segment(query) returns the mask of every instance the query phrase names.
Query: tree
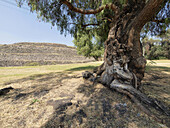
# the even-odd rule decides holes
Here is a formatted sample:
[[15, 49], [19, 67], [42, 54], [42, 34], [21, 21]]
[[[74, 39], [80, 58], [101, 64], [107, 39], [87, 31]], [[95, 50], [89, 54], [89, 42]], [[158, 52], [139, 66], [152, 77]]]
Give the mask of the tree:
[[100, 66], [96, 72], [98, 81], [107, 86], [127, 95], [137, 103], [139, 107], [147, 113], [150, 114], [145, 107], [141, 105], [139, 101], [142, 101], [146, 104], [153, 106], [163, 112], [168, 114], [165, 108], [157, 104], [159, 103], [155, 100], [147, 97], [139, 91], [137, 90], [141, 84], [141, 80], [143, 79], [145, 70], [146, 61], [143, 56], [142, 49], [142, 45], [140, 41], [140, 31], [145, 32], [145, 33], [149, 31], [155, 34], [163, 31], [169, 22], [169, 0], [89, 0], [87, 1], [81, 0], [20, 0], [19, 3], [21, 6], [23, 1], [26, 1], [31, 8], [31, 11], [36, 11], [39, 17], [43, 20], [47, 22], [51, 22], [53, 26], [56, 25], [62, 34], [70, 33], [76, 38], [80, 38], [77, 36], [85, 31], [87, 33], [96, 33], [98, 37], [102, 37], [100, 42], [104, 42], [104, 63]]
[[170, 33], [169, 35], [170, 29], [168, 29], [164, 32], [166, 33], [161, 33], [155, 37], [157, 37], [157, 39], [154, 39], [146, 37], [142, 40], [142, 43], [144, 47], [143, 50], [144, 48], [144, 54], [148, 60], [149, 58], [150, 60], [163, 58], [170, 59], [170, 40], [169, 42]]
[[165, 58], [170, 59], [170, 39], [169, 41], [170, 35], [170, 29], [168, 29], [164, 32], [166, 33], [161, 34], [163, 33], [161, 33], [157, 36], [162, 39], [161, 41], [161, 45], [163, 48], [164, 53], [164, 57], [167, 57]]
[[142, 40], [143, 48], [143, 53], [146, 58], [150, 60], [155, 59], [159, 59], [159, 56], [155, 54], [156, 52], [157, 47], [160, 43], [161, 41], [158, 39], [154, 39], [150, 38], [150, 39], [147, 37], [146, 37]]
[[[83, 55], [87, 57], [92, 57], [96, 60], [98, 61], [101, 56], [103, 55], [104, 51], [104, 46], [102, 42], [100, 42], [100, 37], [97, 37], [97, 36], [92, 33], [88, 34], [90, 33], [83, 32], [85, 33], [82, 32], [77, 34], [77, 39], [76, 37], [73, 41], [77, 49], [78, 53], [79, 54]], [[95, 36], [95, 38], [93, 37]]]

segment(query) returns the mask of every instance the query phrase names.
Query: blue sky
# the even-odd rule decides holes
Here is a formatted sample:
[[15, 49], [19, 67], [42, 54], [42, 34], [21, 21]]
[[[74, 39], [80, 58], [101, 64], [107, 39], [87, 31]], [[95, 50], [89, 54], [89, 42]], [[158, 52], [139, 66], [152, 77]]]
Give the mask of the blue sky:
[[65, 37], [64, 35], [60, 35], [60, 33], [57, 29], [57, 27], [53, 27], [51, 30], [51, 24], [49, 23], [45, 23], [36, 18], [36, 14], [31, 13], [30, 11], [25, 8], [28, 8], [27, 6], [24, 6], [24, 8], [17, 8], [19, 7], [15, 6], [16, 4], [15, 0], [0, 0], [0, 44], [10, 44], [20, 42], [41, 42], [58, 43], [65, 44], [70, 46], [74, 46], [74, 44], [72, 42], [73, 39], [70, 34]]

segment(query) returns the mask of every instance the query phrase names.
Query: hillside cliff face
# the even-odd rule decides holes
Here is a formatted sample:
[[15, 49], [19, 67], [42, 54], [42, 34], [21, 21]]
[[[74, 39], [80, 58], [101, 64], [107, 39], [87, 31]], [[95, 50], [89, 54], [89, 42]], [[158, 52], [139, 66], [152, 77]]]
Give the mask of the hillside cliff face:
[[16, 66], [35, 65], [46, 65], [57, 64], [76, 63], [81, 63], [87, 62], [94, 61], [94, 59], [84, 58], [86, 57], [78, 55], [76, 49], [73, 47], [68, 46], [63, 44], [47, 43], [35, 43], [21, 42], [23, 43], [18, 43], [6, 45], [0, 45], [0, 66]]

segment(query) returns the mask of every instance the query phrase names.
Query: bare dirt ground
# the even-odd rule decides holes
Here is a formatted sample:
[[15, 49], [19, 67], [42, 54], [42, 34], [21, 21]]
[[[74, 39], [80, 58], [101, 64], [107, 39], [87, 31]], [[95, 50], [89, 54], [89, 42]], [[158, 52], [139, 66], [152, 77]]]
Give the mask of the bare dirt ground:
[[[121, 94], [107, 88], [100, 84], [94, 84], [83, 80], [81, 76], [81, 71], [76, 71], [76, 69], [73, 69], [69, 71], [59, 72], [54, 72], [46, 74], [41, 75], [36, 75], [13, 81], [7, 84], [6, 87], [11, 86], [15, 89], [6, 94], [6, 95], [0, 96], [0, 128], [68, 128], [166, 128], [170, 127], [170, 118], [166, 116], [151, 109], [151, 112], [155, 113], [164, 120], [164, 124], [161, 124], [155, 121], [150, 117], [149, 117], [136, 107], [136, 105], [127, 97]], [[150, 66], [147, 70], [144, 81], [143, 82], [143, 86], [139, 89], [149, 96], [158, 99], [168, 106], [170, 107], [170, 68], [167, 66], [162, 68], [160, 64], [159, 66]]]

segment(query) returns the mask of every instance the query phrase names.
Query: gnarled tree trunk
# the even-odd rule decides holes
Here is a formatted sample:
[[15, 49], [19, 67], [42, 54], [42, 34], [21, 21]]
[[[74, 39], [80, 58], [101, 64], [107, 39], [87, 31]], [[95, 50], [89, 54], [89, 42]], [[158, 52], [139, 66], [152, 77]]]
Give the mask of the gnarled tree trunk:
[[135, 7], [131, 7], [127, 6], [124, 10], [113, 22], [108, 35], [108, 39], [105, 41], [105, 45], [104, 62], [98, 69], [96, 73], [98, 77], [100, 82], [105, 85], [127, 95], [135, 102], [136, 102], [139, 107], [149, 115], [152, 116], [148, 109], [139, 103], [142, 102], [148, 104], [161, 111], [168, 115], [169, 113], [165, 106], [161, 104], [155, 99], [149, 98], [140, 92], [138, 89], [144, 76], [146, 61], [143, 56], [142, 45], [140, 41], [140, 32], [144, 24], [149, 21], [157, 10], [154, 9], [159, 9], [159, 5], [161, 4], [162, 0], [154, 0], [156, 1], [151, 0], [147, 5], [141, 3], [136, 5]]
[[111, 24], [112, 24], [108, 35], [108, 39], [105, 41], [105, 45], [104, 62], [101, 66], [97, 72], [98, 73], [96, 74], [101, 76], [100, 82], [104, 84], [109, 86], [113, 86], [114, 82], [125, 83], [131, 85], [132, 85], [136, 88], [138, 88], [139, 87], [144, 76], [146, 61], [143, 55], [142, 49], [142, 45], [140, 41], [140, 32], [143, 26], [154, 17], [155, 13], [159, 11], [160, 7], [163, 2], [163, 0], [151, 0], [146, 4], [145, 5], [145, 0], [140, 0], [133, 3], [135, 4], [128, 4], [124, 7], [123, 11], [115, 17]]
[[[133, 85], [136, 89], [139, 86], [144, 76], [146, 61], [143, 56], [142, 51], [142, 46], [140, 40], [140, 29], [134, 28], [137, 26], [134, 26], [134, 21], [143, 7], [139, 5], [140, 6], [132, 9], [126, 10], [116, 19], [116, 21], [111, 28], [109, 34], [108, 33], [108, 38], [105, 42], [104, 65], [103, 63], [102, 67], [98, 70], [97, 75], [101, 75], [101, 80], [100, 78], [101, 83], [102, 83], [109, 86], [113, 86], [114, 82], [127, 83], [125, 84]], [[129, 11], [128, 13], [125, 11]]]

